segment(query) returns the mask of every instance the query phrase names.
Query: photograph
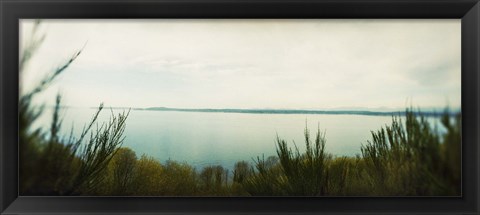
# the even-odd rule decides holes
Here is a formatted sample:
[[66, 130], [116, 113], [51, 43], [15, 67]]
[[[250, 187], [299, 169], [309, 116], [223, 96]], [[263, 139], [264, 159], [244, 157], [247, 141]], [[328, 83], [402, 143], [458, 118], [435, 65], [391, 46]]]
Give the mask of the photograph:
[[18, 196], [59, 196], [214, 197], [462, 197], [462, 19], [19, 19], [18, 171]]

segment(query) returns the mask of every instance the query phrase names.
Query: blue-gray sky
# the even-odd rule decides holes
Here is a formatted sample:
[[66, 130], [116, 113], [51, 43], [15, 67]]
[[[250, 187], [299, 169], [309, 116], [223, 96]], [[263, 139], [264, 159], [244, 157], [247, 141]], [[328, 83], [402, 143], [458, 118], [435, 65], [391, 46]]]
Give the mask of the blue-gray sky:
[[[21, 84], [26, 90], [46, 73], [58, 66], [87, 42], [83, 52], [71, 66], [41, 98], [38, 102], [54, 103], [54, 96], [59, 91], [63, 96], [65, 105], [87, 107], [96, 106], [103, 101], [106, 106], [137, 107], [226, 108], [326, 109], [335, 108], [386, 108], [401, 109], [411, 105], [418, 107], [460, 107], [461, 87], [460, 20], [181, 20], [162, 19], [158, 20], [43, 20], [40, 31], [47, 35], [44, 43], [22, 76]], [[21, 41], [27, 40], [32, 24], [32, 20], [21, 20]]]

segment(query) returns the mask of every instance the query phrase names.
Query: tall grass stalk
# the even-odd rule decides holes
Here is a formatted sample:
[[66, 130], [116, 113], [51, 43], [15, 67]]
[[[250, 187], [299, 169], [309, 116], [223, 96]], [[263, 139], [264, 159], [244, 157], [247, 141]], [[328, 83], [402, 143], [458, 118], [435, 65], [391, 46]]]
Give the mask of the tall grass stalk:
[[[102, 103], [89, 124], [83, 130], [79, 138], [74, 138], [72, 134], [68, 140], [60, 138], [61, 119], [59, 115], [61, 103], [61, 96], [56, 97], [54, 112], [52, 116], [52, 121], [49, 132], [39, 128], [32, 131], [31, 126], [43, 112], [44, 106], [38, 106], [32, 103], [33, 98], [50, 86], [75, 60], [82, 52], [83, 48], [76, 52], [62, 65], [47, 75], [30, 91], [22, 90], [19, 100], [19, 141], [20, 161], [19, 170], [21, 195], [72, 195], [88, 192], [96, 187], [102, 179], [100, 174], [106, 167], [116, 150], [122, 143], [124, 139], [123, 133], [125, 129], [128, 113], [122, 113], [117, 116], [113, 116], [109, 122], [103, 124], [94, 131], [91, 130], [97, 119], [100, 112], [103, 108]], [[20, 73], [22, 73], [28, 62], [33, 56], [44, 39], [45, 35], [39, 37], [37, 33], [39, 21], [34, 26], [31, 42], [26, 45], [20, 57]], [[81, 152], [77, 153], [84, 139], [90, 131], [90, 137]]]

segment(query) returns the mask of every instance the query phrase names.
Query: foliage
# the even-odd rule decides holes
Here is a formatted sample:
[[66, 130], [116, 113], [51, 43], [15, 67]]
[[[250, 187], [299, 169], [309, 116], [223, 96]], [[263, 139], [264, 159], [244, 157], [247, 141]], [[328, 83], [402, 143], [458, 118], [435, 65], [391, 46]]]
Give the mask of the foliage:
[[354, 157], [335, 157], [325, 152], [325, 133], [317, 132], [314, 144], [311, 141], [308, 129], [305, 130], [305, 152], [301, 153], [295, 145], [295, 151], [288, 147], [286, 142], [277, 136], [277, 152], [279, 163], [270, 164], [264, 159], [257, 158], [255, 171], [251, 171], [248, 177], [240, 182], [245, 190], [251, 195], [270, 196], [274, 195], [301, 196], [377, 196], [381, 195], [394, 196], [433, 196], [460, 195], [461, 163], [460, 159], [461, 129], [461, 117], [460, 112], [453, 117], [447, 109], [440, 120], [446, 132], [442, 135], [436, 127], [432, 127], [430, 123], [421, 113], [416, 113], [407, 109], [405, 115], [405, 123], [398, 117], [394, 115], [391, 125], [376, 131], [372, 131], [372, 140], [360, 148], [363, 155]]
[[312, 144], [310, 137], [309, 130], [306, 128], [304, 133], [306, 150], [303, 154], [299, 152], [298, 148], [295, 145], [295, 151], [289, 149], [285, 140], [281, 140], [277, 135], [277, 154], [280, 160], [281, 166], [286, 178], [288, 195], [301, 195], [305, 196], [323, 195], [327, 194], [328, 178], [328, 170], [327, 165], [331, 157], [325, 153], [325, 145], [326, 141], [325, 137], [325, 133], [321, 133], [319, 129], [316, 135], [315, 142]]
[[372, 141], [361, 148], [363, 157], [366, 162], [366, 171], [369, 172], [369, 179], [372, 183], [372, 187], [376, 195], [452, 195], [459, 194], [460, 190], [460, 168], [461, 118], [459, 113], [456, 117], [455, 125], [451, 121], [451, 117], [446, 110], [441, 121], [447, 131], [444, 137], [440, 136], [430, 125], [426, 118], [407, 109], [405, 123], [397, 117], [392, 118], [392, 126], [387, 126], [376, 132], [372, 132]]
[[[123, 113], [116, 116], [112, 115], [111, 120], [103, 124], [94, 131], [91, 131], [104, 104], [102, 104], [88, 125], [83, 130], [79, 138], [74, 138], [72, 134], [69, 139], [60, 139], [59, 134], [62, 122], [59, 116], [61, 105], [61, 97], [57, 95], [50, 131], [46, 132], [42, 128], [32, 129], [32, 125], [43, 112], [44, 107], [33, 104], [32, 100], [40, 93], [47, 89], [53, 81], [71, 65], [80, 54], [82, 50], [78, 51], [61, 66], [46, 76], [30, 91], [22, 91], [19, 100], [19, 159], [20, 195], [73, 195], [85, 193], [95, 189], [102, 179], [102, 174], [117, 148], [122, 144], [126, 119], [129, 113]], [[22, 73], [28, 62], [34, 55], [43, 40], [44, 36], [37, 39], [37, 30], [40, 23], [36, 23], [32, 36], [32, 42], [27, 43], [20, 58], [20, 73]], [[91, 138], [84, 144], [84, 139], [89, 132]], [[84, 150], [77, 151], [82, 145]]]
[[133, 177], [137, 162], [136, 163], [137, 158], [135, 152], [128, 148], [121, 148], [117, 150], [117, 151], [110, 164], [113, 166], [113, 187], [114, 193], [126, 195], [130, 194], [134, 192], [133, 187], [133, 183], [135, 178]]

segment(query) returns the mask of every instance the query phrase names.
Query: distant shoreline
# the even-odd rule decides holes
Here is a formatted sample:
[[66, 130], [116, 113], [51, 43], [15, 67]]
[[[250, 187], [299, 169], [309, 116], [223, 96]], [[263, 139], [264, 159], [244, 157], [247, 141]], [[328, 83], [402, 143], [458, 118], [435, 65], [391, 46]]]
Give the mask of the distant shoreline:
[[[155, 107], [149, 108], [132, 108], [132, 110], [160, 111], [167, 111], [190, 112], [200, 112], [223, 113], [234, 113], [257, 114], [312, 114], [335, 115], [357, 115], [378, 116], [382, 116], [405, 115], [405, 111], [396, 111], [382, 112], [374, 111], [352, 110], [305, 110], [297, 109], [299, 110], [279, 109], [195, 109], [177, 108]], [[444, 112], [424, 111], [426, 112], [421, 111], [422, 114], [426, 116], [442, 116]]]
[[[188, 112], [218, 113], [233, 113], [256, 114], [302, 114], [335, 115], [354, 115], [377, 116], [405, 116], [405, 110], [401, 111], [384, 111], [352, 110], [314, 110], [292, 109], [235, 109], [231, 108], [225, 109], [201, 108], [174, 108], [160, 107], [140, 108], [118, 107], [106, 107], [106, 109], [120, 110], [125, 110], [132, 109], [130, 110], [149, 111], [165, 111]], [[444, 110], [440, 111], [419, 111], [414, 109], [414, 113], [420, 113], [425, 116], [434, 117], [438, 117], [442, 116], [445, 112]], [[459, 110], [449, 110], [449, 114], [453, 115], [461, 111]], [[98, 107], [90, 107], [90, 109], [98, 109]], [[74, 107], [60, 107], [63, 108], [76, 108]]]

